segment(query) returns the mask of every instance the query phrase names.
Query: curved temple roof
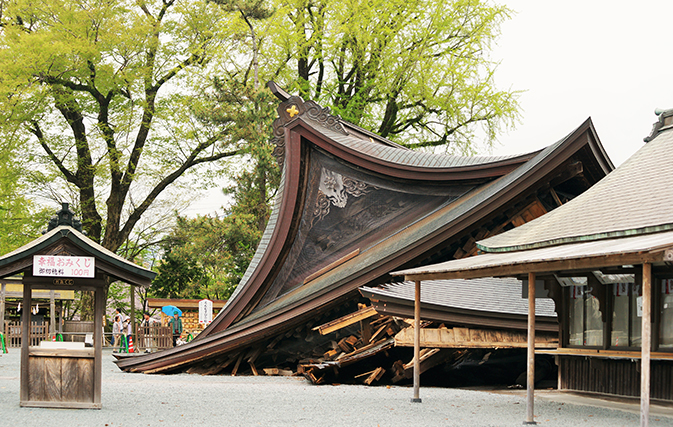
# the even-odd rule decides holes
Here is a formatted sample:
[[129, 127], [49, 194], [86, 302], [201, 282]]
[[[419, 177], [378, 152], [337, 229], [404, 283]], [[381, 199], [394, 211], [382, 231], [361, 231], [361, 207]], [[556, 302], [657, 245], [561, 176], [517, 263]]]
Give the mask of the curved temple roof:
[[511, 231], [477, 242], [479, 248], [488, 252], [503, 252], [546, 247], [565, 243], [582, 242], [673, 230], [673, 218], [670, 214], [673, 200], [673, 186], [666, 178], [673, 176], [673, 162], [669, 160], [673, 148], [673, 133], [669, 130], [658, 134], [654, 139], [643, 147], [617, 169], [590, 189], [565, 206]]
[[467, 239], [476, 225], [500, 221], [535, 198], [536, 191], [571, 180], [585, 189], [613, 169], [589, 120], [557, 143], [537, 152], [513, 157], [475, 157], [443, 156], [410, 150], [333, 116], [318, 104], [285, 94], [278, 108], [279, 117], [274, 124], [275, 153], [281, 166], [282, 176], [272, 215], [252, 262], [228, 303], [209, 326], [190, 344], [154, 354], [117, 361], [121, 369], [146, 372], [167, 372], [183, 368], [204, 359], [255, 346], [301, 324], [357, 295], [357, 287], [380, 283], [388, 278], [388, 271], [449, 258], [458, 248], [459, 239]]

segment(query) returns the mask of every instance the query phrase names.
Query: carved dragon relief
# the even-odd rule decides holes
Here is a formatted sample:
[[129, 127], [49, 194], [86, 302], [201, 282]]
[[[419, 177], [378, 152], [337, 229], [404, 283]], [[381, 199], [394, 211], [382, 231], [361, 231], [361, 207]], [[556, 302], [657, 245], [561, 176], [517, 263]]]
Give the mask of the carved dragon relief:
[[314, 207], [312, 225], [321, 220], [329, 214], [331, 205], [333, 205], [339, 208], [345, 208], [347, 204], [349, 195], [357, 198], [377, 188], [368, 184], [326, 169], [323, 167], [321, 170], [318, 193]]
[[330, 114], [330, 109], [326, 107], [324, 108], [313, 101], [304, 102], [302, 98], [297, 96], [293, 96], [279, 105], [277, 109], [278, 117], [273, 123], [273, 135], [272, 142], [275, 146], [273, 154], [281, 168], [283, 167], [285, 155], [285, 143], [286, 145], [284, 130], [285, 126], [299, 117], [303, 116], [320, 125], [326, 128], [340, 133], [344, 135], [348, 135], [347, 131], [342, 124], [340, 117]]

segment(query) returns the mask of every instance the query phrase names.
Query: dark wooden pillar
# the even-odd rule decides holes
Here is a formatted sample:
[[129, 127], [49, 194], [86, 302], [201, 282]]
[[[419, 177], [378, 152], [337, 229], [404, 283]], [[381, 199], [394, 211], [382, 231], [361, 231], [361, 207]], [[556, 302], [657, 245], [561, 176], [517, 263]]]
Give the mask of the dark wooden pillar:
[[101, 288], [97, 288], [95, 291], [94, 326], [94, 379], [93, 402], [96, 408], [101, 408], [102, 370], [102, 352], [103, 330], [103, 325], [102, 321], [105, 309], [105, 291]]
[[135, 307], [136, 303], [135, 296], [135, 286], [129, 284], [130, 288], [130, 309], [131, 325], [131, 329], [133, 337], [137, 336], [136, 335], [136, 324]]
[[652, 306], [652, 283], [651, 264], [645, 263], [642, 267], [642, 289], [643, 293], [642, 300], [643, 311], [641, 320], [642, 324], [641, 370], [640, 410], [641, 414], [641, 427], [647, 427], [649, 423], [650, 391], [650, 385], [651, 377], [650, 366], [652, 334], [651, 323], [652, 314], [651, 310]]
[[415, 281], [415, 294], [414, 317], [414, 359], [413, 382], [414, 397], [410, 400], [415, 403], [421, 403], [420, 392], [420, 316], [421, 294], [421, 281]]
[[528, 425], [537, 424], [534, 420], [534, 395], [535, 373], [535, 293], [536, 287], [535, 285], [536, 277], [535, 273], [528, 273], [528, 323], [527, 346], [527, 410], [526, 419], [523, 424]]

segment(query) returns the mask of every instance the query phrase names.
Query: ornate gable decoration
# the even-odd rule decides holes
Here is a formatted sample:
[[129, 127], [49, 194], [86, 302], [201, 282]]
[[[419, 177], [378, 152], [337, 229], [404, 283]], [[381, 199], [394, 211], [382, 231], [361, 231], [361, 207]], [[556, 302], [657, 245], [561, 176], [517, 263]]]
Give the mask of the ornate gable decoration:
[[344, 135], [348, 135], [348, 131], [344, 127], [339, 116], [332, 115], [328, 107], [323, 108], [318, 104], [313, 101], [304, 102], [302, 98], [297, 96], [293, 96], [278, 105], [277, 111], [279, 117], [273, 122], [273, 137], [272, 142], [275, 146], [273, 153], [277, 160], [280, 167], [283, 166], [285, 154], [285, 135], [284, 130], [285, 126], [300, 117], [310, 120], [326, 128]]
[[370, 187], [367, 183], [345, 176], [333, 171], [328, 170], [323, 167], [321, 170], [318, 193], [313, 212], [312, 225], [321, 220], [329, 214], [331, 205], [340, 208], [345, 208], [348, 201], [348, 195], [358, 198], [378, 188], [374, 186]]

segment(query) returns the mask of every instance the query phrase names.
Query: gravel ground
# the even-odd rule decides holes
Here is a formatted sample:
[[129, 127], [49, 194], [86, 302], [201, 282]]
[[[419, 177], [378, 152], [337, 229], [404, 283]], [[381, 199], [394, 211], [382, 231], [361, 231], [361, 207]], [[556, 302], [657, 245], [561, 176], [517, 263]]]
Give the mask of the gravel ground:
[[[66, 426], [334, 426], [520, 426], [526, 417], [525, 392], [491, 392], [459, 389], [421, 388], [422, 403], [411, 403], [412, 389], [408, 387], [372, 387], [347, 385], [331, 386], [314, 386], [299, 377], [202, 376], [185, 374], [173, 375], [152, 375], [124, 373], [117, 368], [109, 351], [103, 352], [102, 410], [86, 410], [23, 408], [19, 406], [19, 382], [20, 350], [10, 348], [10, 354], [0, 355], [0, 426]], [[638, 406], [608, 403], [595, 399], [579, 398], [577, 405], [564, 393], [540, 391], [536, 396], [536, 420], [540, 426], [639, 426]], [[673, 410], [653, 407], [650, 426], [673, 426]]]

